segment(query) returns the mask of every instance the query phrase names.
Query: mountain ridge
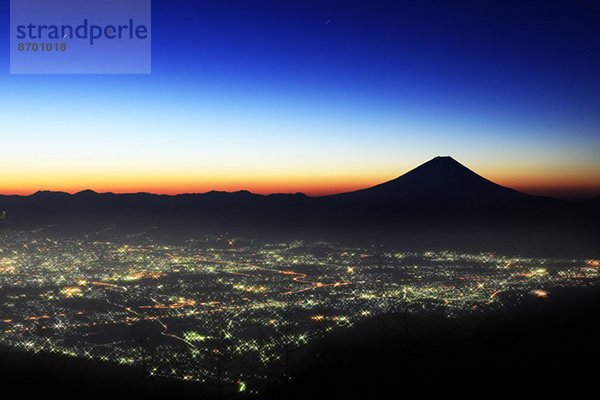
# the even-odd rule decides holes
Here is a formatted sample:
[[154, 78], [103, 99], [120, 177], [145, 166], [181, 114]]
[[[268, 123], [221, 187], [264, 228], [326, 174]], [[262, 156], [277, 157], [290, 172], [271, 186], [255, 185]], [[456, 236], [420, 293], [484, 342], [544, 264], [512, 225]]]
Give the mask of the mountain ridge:
[[450, 157], [437, 157], [392, 180], [362, 190], [312, 198], [301, 193], [261, 195], [247, 191], [165, 195], [146, 193], [114, 194], [87, 190], [75, 193], [40, 191], [28, 196], [0, 195], [0, 230], [42, 230], [48, 234], [85, 235], [109, 230], [113, 233], [158, 232], [164, 237], [190, 238], [197, 235], [227, 232], [244, 237], [263, 237], [278, 240], [285, 237], [333, 240], [366, 240], [379, 243], [386, 241], [410, 246], [473, 246], [475, 242], [487, 247], [500, 239], [514, 243], [517, 248], [527, 241], [536, 242], [527, 248], [535, 246], [554, 249], [569, 243], [571, 248], [597, 249], [599, 240], [596, 226], [600, 225], [600, 201], [574, 202], [525, 194], [496, 184], [480, 176]]
[[[450, 156], [437, 156], [393, 179], [370, 187], [357, 190], [326, 195], [311, 196], [301, 192], [258, 194], [245, 189], [230, 191], [211, 190], [206, 192], [190, 192], [171, 194], [144, 192], [126, 192], [122, 193], [106, 192], [97, 192], [91, 189], [86, 189], [73, 193], [63, 191], [39, 190], [30, 195], [14, 194], [0, 194], [0, 197], [61, 196], [81, 196], [104, 195], [128, 196], [135, 195], [145, 195], [174, 197], [183, 196], [194, 196], [216, 194], [244, 195], [249, 194], [265, 197], [274, 196], [300, 196], [310, 198], [329, 198], [354, 195], [361, 193], [372, 193], [413, 180], [430, 181], [433, 175], [444, 176], [448, 171], [461, 172], [464, 177], [469, 176], [472, 181], [478, 180], [479, 185], [483, 184], [524, 198], [551, 199], [560, 200], [555, 197], [528, 194], [496, 183], [481, 176], [454, 159]], [[449, 183], [455, 184], [456, 182], [447, 181], [442, 183], [438, 181], [436, 186], [445, 185], [447, 188]], [[596, 196], [586, 200], [600, 198], [600, 196]]]

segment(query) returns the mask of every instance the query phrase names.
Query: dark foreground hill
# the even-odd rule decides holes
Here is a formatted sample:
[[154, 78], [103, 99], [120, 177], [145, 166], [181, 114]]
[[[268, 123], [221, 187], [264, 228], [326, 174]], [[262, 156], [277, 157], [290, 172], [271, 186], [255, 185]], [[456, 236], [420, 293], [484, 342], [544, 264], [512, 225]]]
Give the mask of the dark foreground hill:
[[176, 240], [207, 233], [224, 233], [255, 238], [275, 239], [300, 238], [373, 243], [414, 248], [451, 247], [545, 253], [549, 251], [571, 254], [598, 253], [600, 238], [597, 227], [600, 223], [600, 204], [597, 199], [575, 202], [528, 195], [496, 184], [480, 176], [449, 157], [437, 157], [391, 181], [367, 189], [331, 196], [311, 197], [300, 194], [278, 194], [265, 196], [246, 192], [213, 192], [172, 196], [143, 193], [130, 194], [97, 193], [88, 190], [73, 195], [61, 192], [38, 192], [30, 196], [0, 196], [0, 209], [6, 213], [0, 223], [0, 229], [25, 230], [40, 229], [42, 235], [113, 235], [144, 232], [153, 235]]
[[[548, 298], [529, 298], [522, 304], [493, 312], [452, 319], [440, 314], [391, 314], [368, 319], [350, 328], [325, 334], [309, 348], [303, 360], [292, 365], [290, 382], [274, 377], [259, 395], [246, 392], [240, 393], [236, 386], [224, 387], [221, 398], [234, 399], [325, 399], [423, 397], [439, 396], [443, 397], [480, 398], [491, 393], [497, 396], [519, 396], [576, 398], [595, 390], [598, 369], [595, 364], [600, 354], [600, 348], [597, 344], [600, 328], [596, 316], [600, 300], [599, 288], [582, 289], [558, 289], [551, 291]], [[183, 382], [145, 377], [141, 369], [51, 355], [22, 353], [0, 348], [0, 383], [4, 395], [24, 398], [101, 399], [218, 399], [218, 393], [208, 384]]]
[[528, 298], [522, 305], [506, 307], [499, 311], [452, 319], [438, 313], [423, 315], [392, 314], [375, 317], [353, 327], [350, 332], [336, 332], [315, 346], [315, 357], [311, 360], [311, 364], [297, 380], [275, 392], [271, 397], [294, 399], [319, 398], [323, 399], [424, 397], [429, 398], [479, 398], [491, 395], [510, 398], [516, 395], [536, 397], [580, 397], [594, 389], [598, 368], [593, 366], [593, 360], [600, 355], [600, 346], [595, 345], [600, 329], [600, 322], [594, 317], [600, 305], [600, 292], [597, 288], [553, 290], [549, 298]]

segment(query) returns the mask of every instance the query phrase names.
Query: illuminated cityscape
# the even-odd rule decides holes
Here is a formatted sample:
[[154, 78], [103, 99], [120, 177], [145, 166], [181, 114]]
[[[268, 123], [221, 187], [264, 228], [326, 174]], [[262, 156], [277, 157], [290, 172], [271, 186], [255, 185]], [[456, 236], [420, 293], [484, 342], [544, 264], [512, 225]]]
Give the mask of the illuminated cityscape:
[[6, 345], [34, 352], [48, 352], [143, 367], [147, 374], [203, 382], [221, 382], [242, 391], [257, 392], [273, 373], [286, 377], [290, 352], [300, 353], [325, 332], [347, 328], [361, 320], [388, 313], [442, 313], [450, 318], [500, 309], [530, 296], [550, 297], [554, 288], [594, 286], [600, 281], [600, 261], [593, 259], [559, 259], [520, 257], [486, 253], [467, 254], [454, 251], [400, 252], [380, 247], [352, 248], [335, 243], [318, 242], [258, 243], [250, 240], [221, 236], [194, 239], [178, 245], [158, 243], [136, 236], [125, 236], [110, 242], [41, 238], [33, 232], [4, 232], [0, 240], [0, 341]]
[[0, 77], [0, 328], [0, 399], [155, 400], [378, 400], [483, 397], [580, 399], [598, 391], [600, 317], [600, 1], [550, 1], [346, 0], [342, 1], [8, 0], [0, 10], [5, 35]]

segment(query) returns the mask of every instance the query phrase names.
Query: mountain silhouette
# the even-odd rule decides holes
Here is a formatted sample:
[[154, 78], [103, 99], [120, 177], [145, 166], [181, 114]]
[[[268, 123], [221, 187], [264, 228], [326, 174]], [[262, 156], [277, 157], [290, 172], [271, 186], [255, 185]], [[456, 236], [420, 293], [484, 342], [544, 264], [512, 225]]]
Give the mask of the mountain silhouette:
[[87, 190], [73, 194], [62, 192], [39, 191], [29, 196], [0, 195], [0, 230], [40, 230], [46, 234], [87, 235], [100, 232], [115, 234], [132, 234], [136, 232], [160, 232], [161, 237], [184, 238], [197, 235], [228, 232], [235, 235], [273, 239], [296, 238], [339, 240], [365, 238], [373, 242], [403, 243], [407, 246], [478, 246], [497, 247], [501, 240], [513, 243], [519, 251], [537, 246], [546, 249], [597, 249], [599, 241], [597, 227], [600, 223], [600, 202], [596, 199], [580, 202], [562, 200], [525, 194], [489, 181], [450, 157], [436, 157], [393, 180], [365, 189], [328, 196], [312, 197], [300, 193], [261, 195], [246, 191], [228, 192], [213, 191], [199, 194], [159, 195], [148, 193], [116, 194]]
[[449, 156], [438, 156], [395, 179], [366, 189], [330, 196], [355, 201], [392, 201], [399, 204], [432, 205], [442, 207], [454, 205], [499, 205], [520, 204], [542, 199], [541, 197], [528, 195], [506, 187], [501, 186], [486, 179], [464, 166]]

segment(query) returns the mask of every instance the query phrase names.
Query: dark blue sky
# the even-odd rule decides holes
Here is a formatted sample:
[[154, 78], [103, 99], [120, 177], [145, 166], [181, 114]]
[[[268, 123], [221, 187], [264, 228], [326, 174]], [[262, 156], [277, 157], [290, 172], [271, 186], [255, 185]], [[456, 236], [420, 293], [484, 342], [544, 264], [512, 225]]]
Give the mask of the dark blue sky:
[[187, 77], [224, 85], [283, 86], [289, 90], [303, 90], [332, 95], [350, 93], [377, 96], [383, 102], [414, 95], [415, 100], [472, 107], [482, 101], [496, 112], [517, 116], [525, 109], [534, 112], [554, 112], [559, 110], [578, 119], [593, 120], [600, 103], [600, 39], [600, 8], [578, 7], [568, 2], [556, 5], [546, 1], [517, 7], [512, 2], [384, 1], [294, 2], [268, 1], [162, 2], [154, 1], [154, 72], [171, 74], [176, 71]]
[[[296, 182], [298, 190], [310, 191], [311, 182], [323, 178], [361, 185], [395, 176], [437, 154], [449, 154], [499, 182], [524, 187], [600, 186], [600, 3], [586, 2], [428, 1], [214, 1], [154, 0], [152, 11], [152, 75], [9, 76], [8, 50], [0, 58], [0, 102], [5, 142], [16, 149], [14, 160], [4, 161], [4, 168], [15, 169], [40, 157], [62, 174], [79, 165], [90, 174], [73, 176], [69, 183], [79, 188], [85, 179], [107, 189], [107, 160], [123, 169], [138, 165], [140, 175], [159, 167], [168, 181], [185, 169], [185, 178], [175, 179], [183, 187], [207, 185], [229, 179], [227, 188], [271, 182], [274, 188], [282, 181]], [[2, 24], [8, 29], [8, 4], [2, 6]], [[43, 185], [50, 180], [36, 179], [35, 167], [26, 178]], [[28, 113], [44, 117], [44, 124], [27, 120]], [[8, 35], [3, 35], [1, 45], [8, 48]]]

